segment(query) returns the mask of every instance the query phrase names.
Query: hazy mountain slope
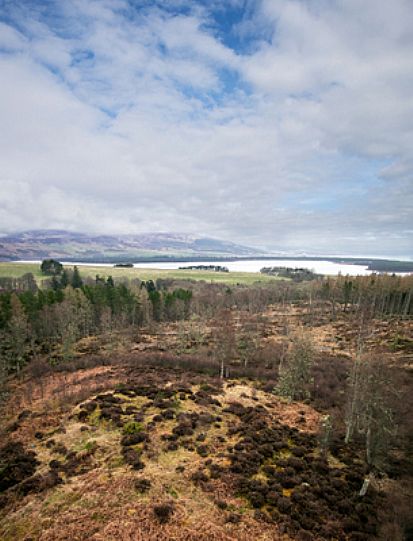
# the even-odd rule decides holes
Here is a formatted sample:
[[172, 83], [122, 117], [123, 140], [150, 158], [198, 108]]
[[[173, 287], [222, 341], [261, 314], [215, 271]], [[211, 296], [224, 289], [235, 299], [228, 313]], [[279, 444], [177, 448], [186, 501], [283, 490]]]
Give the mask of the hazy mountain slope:
[[257, 256], [263, 253], [251, 248], [229, 242], [208, 238], [202, 238], [186, 234], [164, 233], [154, 233], [134, 235], [91, 235], [58, 230], [39, 230], [25, 232], [7, 236], [0, 238], [0, 260], [21, 260], [42, 259], [50, 257], [66, 260], [89, 261], [118, 261], [157, 258], [205, 258], [229, 256]]

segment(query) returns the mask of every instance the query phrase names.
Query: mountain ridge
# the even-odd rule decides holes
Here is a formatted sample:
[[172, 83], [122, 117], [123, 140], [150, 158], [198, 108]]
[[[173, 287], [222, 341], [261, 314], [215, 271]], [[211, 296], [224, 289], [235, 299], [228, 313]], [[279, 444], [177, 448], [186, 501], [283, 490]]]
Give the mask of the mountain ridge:
[[264, 251], [227, 241], [185, 233], [169, 233], [165, 232], [117, 235], [97, 234], [89, 234], [55, 229], [25, 231], [0, 237], [0, 261], [57, 258], [63, 261], [73, 259], [84, 262], [114, 262], [139, 259], [181, 258], [258, 256], [265, 255]]

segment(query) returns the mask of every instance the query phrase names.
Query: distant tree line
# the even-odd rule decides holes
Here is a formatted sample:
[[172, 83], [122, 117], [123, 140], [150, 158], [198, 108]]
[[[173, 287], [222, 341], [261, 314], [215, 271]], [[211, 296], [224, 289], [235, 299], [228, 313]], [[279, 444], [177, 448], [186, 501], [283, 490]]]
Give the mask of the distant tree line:
[[278, 267], [263, 267], [259, 272], [272, 276], [276, 276], [291, 279], [296, 282], [308, 281], [323, 277], [322, 275], [314, 273], [314, 272], [308, 269], [302, 268]]
[[41, 272], [46, 275], [57, 275], [62, 273], [63, 269], [63, 264], [58, 261], [54, 259], [47, 259], [42, 261], [41, 266]]
[[333, 315], [338, 308], [344, 311], [355, 311], [362, 312], [368, 317], [377, 317], [397, 315], [408, 316], [413, 315], [413, 275], [404, 276], [398, 276], [394, 275], [379, 275], [329, 278], [320, 283], [317, 293], [318, 297], [331, 303]]
[[179, 270], [195, 270], [206, 271], [219, 272], [223, 272], [227, 273], [230, 271], [227, 267], [219, 265], [189, 265], [191, 266], [179, 267]]

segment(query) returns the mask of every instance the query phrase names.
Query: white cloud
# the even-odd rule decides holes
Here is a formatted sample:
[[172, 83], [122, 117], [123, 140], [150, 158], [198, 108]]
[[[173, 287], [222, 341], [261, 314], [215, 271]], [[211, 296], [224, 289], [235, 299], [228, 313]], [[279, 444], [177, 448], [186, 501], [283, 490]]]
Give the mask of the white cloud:
[[253, 40], [243, 51], [229, 48], [210, 8], [182, 1], [173, 5], [190, 7], [189, 13], [164, 11], [162, 5], [134, 11], [127, 2], [67, 0], [52, 4], [48, 12], [14, 10], [12, 14], [19, 28], [0, 22], [0, 119], [4, 128], [0, 133], [0, 210], [2, 232], [39, 227], [61, 227], [99, 232], [180, 231], [200, 233], [274, 248], [330, 252], [411, 254], [413, 187], [413, 73], [411, 69], [413, 13], [407, 1], [378, 2], [267, 0], [250, 3], [244, 18], [234, 29], [237, 38]]
[[0, 49], [11, 52], [12, 51], [17, 51], [21, 50], [26, 47], [27, 42], [26, 38], [19, 32], [15, 29], [8, 25], [0, 21]]

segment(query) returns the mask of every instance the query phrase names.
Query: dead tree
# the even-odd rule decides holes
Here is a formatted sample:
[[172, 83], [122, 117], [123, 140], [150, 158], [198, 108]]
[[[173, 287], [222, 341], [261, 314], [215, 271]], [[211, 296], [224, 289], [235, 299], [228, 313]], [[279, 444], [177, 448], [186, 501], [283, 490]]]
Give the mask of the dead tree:
[[214, 349], [216, 358], [219, 359], [220, 365], [220, 378], [228, 377], [230, 363], [234, 358], [236, 350], [236, 342], [235, 327], [232, 313], [230, 309], [223, 309], [218, 315], [213, 324], [213, 336], [215, 344]]

